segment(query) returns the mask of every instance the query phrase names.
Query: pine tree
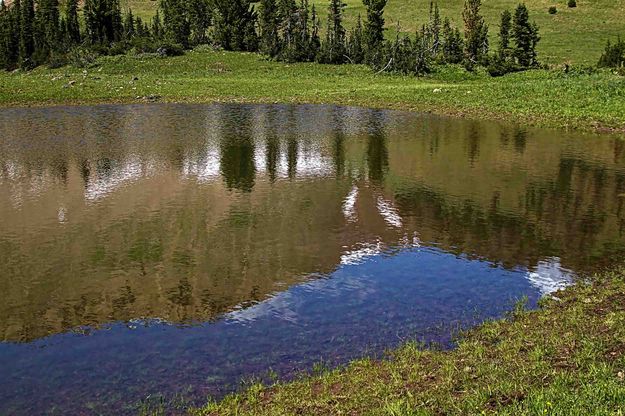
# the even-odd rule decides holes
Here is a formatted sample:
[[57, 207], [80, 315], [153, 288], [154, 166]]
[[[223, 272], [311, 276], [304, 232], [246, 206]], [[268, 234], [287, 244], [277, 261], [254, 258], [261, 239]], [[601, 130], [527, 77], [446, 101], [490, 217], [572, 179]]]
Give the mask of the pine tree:
[[163, 13], [163, 19], [164, 37], [173, 42], [188, 48], [191, 29], [187, 13], [186, 5], [184, 0], [161, 0], [160, 7]]
[[384, 41], [384, 29], [385, 21], [383, 15], [387, 0], [362, 0], [366, 8], [366, 20], [364, 24], [363, 35], [365, 55], [365, 61], [371, 65], [375, 65], [379, 64], [382, 46]]
[[343, 11], [346, 5], [342, 0], [330, 0], [328, 10], [328, 26], [326, 34], [326, 41], [322, 44], [321, 53], [321, 62], [331, 64], [339, 64], [344, 62], [345, 58], [345, 30], [342, 24], [343, 16]]
[[310, 38], [309, 59], [310, 61], [314, 61], [317, 57], [319, 53], [321, 45], [320, 34], [319, 36], [320, 28], [320, 20], [317, 14], [316, 9], [314, 3], [311, 12], [311, 34]]
[[364, 53], [363, 30], [360, 13], [357, 19], [357, 23], [355, 27], [351, 30], [347, 46], [347, 54], [349, 57], [351, 63], [358, 64], [363, 63], [364, 59]]
[[123, 36], [126, 39], [131, 39], [135, 36], [136, 32], [135, 23], [135, 19], [130, 8], [128, 11], [125, 16], [123, 26], [124, 27]]
[[24, 0], [15, 3], [13, 7], [21, 9], [19, 27], [20, 25], [19, 42], [19, 57], [20, 65], [24, 68], [28, 68], [34, 66], [33, 56], [35, 51], [35, 37], [34, 33], [35, 29], [35, 12], [33, 0]]
[[190, 31], [190, 42], [195, 45], [207, 43], [208, 41], [207, 31], [211, 22], [211, 11], [210, 6], [207, 0], [188, 0], [188, 11]]
[[478, 64], [482, 64], [486, 63], [488, 55], [488, 27], [484, 21], [484, 17], [480, 14], [481, 0], [465, 0], [463, 14], [465, 40], [464, 45], [465, 58], [469, 67]]
[[162, 39], [164, 30], [162, 24], [162, 23], [158, 9], [155, 15], [152, 20], [152, 30], [151, 28], [152, 35], [155, 40], [160, 40]]
[[538, 32], [538, 26], [534, 23], [529, 23], [529, 14], [527, 8], [524, 4], [519, 4], [515, 11], [512, 29], [512, 36], [515, 42], [513, 54], [519, 66], [526, 68], [538, 65], [537, 59], [536, 46], [540, 39]]
[[509, 58], [511, 54], [510, 44], [510, 40], [511, 22], [512, 16], [509, 10], [506, 10], [502, 13], [501, 18], [499, 36], [499, 45], [498, 56], [501, 60], [505, 60]]
[[428, 26], [430, 49], [431, 47], [431, 55], [436, 56], [440, 50], [441, 38], [441, 20], [439, 8], [438, 3], [430, 2], [430, 17]]
[[608, 40], [604, 51], [599, 60], [597, 66], [600, 67], [613, 67], [613, 68], [625, 66], [625, 42], [619, 37], [614, 45]]
[[279, 36], [278, 31], [279, 25], [278, 8], [275, 0], [260, 0], [259, 9], [259, 17], [260, 51], [265, 54], [271, 57], [276, 57], [280, 51]]
[[80, 28], [78, 16], [78, 0], [68, 0], [66, 5], [65, 20], [67, 36], [71, 44], [77, 45], [81, 42]]
[[36, 48], [38, 49], [37, 53], [42, 61], [47, 60], [48, 56], [56, 49], [60, 42], [59, 29], [60, 16], [59, 9], [59, 0], [38, 0], [36, 11], [37, 31], [37, 41]]
[[464, 48], [462, 36], [458, 28], [452, 27], [448, 18], [445, 18], [443, 25], [443, 32], [442, 59], [444, 63], [458, 64], [462, 62], [463, 58], [463, 50]]
[[214, 38], [215, 42], [226, 50], [245, 51], [253, 52], [258, 50], [258, 38], [255, 30], [256, 20], [256, 14], [248, 0], [220, 0], [215, 3], [214, 16]]

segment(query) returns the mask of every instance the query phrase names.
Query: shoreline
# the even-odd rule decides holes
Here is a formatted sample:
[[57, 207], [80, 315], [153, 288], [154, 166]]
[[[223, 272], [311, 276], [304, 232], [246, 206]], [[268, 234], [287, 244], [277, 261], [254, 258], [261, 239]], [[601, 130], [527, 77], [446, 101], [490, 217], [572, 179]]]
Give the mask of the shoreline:
[[223, 103], [275, 104], [318, 104], [351, 106], [406, 111], [472, 119], [508, 122], [542, 128], [553, 128], [584, 132], [625, 134], [625, 78], [605, 71], [592, 74], [565, 75], [555, 70], [533, 70], [495, 78], [479, 73], [469, 73], [458, 67], [443, 67], [428, 77], [420, 78], [372, 73], [369, 68], [359, 65], [285, 64], [267, 60], [258, 55], [245, 53], [203, 52], [190, 51], [182, 57], [159, 59], [141, 59], [130, 56], [105, 57], [100, 59], [95, 67], [88, 69], [65, 67], [55, 69], [39, 68], [30, 72], [0, 73], [0, 108], [65, 106], [111, 104], [176, 103], [200, 104]]
[[270, 386], [255, 383], [247, 391], [229, 395], [222, 400], [210, 402], [201, 408], [191, 409], [190, 413], [197, 416], [217, 415], [364, 414], [418, 415], [439, 414], [550, 414], [567, 415], [590, 414], [617, 414], [625, 399], [625, 320], [625, 267], [620, 266], [594, 276], [589, 283], [581, 282], [544, 298], [536, 310], [526, 310], [520, 304], [504, 318], [486, 322], [466, 332], [454, 350], [425, 349], [412, 342], [391, 350], [387, 359], [357, 359], [345, 366]]

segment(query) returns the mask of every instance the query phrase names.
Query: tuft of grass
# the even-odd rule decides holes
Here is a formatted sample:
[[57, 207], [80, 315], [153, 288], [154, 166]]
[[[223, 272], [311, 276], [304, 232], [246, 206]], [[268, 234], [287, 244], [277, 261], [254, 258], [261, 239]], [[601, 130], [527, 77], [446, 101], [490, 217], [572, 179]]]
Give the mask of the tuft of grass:
[[521, 123], [550, 127], [577, 128], [589, 130], [625, 130], [625, 78], [609, 71], [579, 70], [575, 67], [567, 72], [562, 69], [528, 71], [491, 79], [485, 72], [469, 73], [457, 66], [443, 66], [427, 78], [373, 73], [367, 66], [355, 65], [332, 66], [311, 63], [289, 64], [270, 61], [256, 54], [213, 51], [202, 48], [178, 57], [165, 58], [126, 55], [100, 58], [89, 68], [64, 67], [56, 69], [38, 68], [29, 72], [0, 73], [0, 106], [149, 102], [158, 101], [181, 102], [324, 103], [420, 111], [479, 118], [501, 119]]
[[526, 311], [520, 306], [505, 320], [489, 322], [466, 333], [454, 351], [425, 350], [415, 344], [408, 344], [392, 352], [387, 360], [361, 359], [343, 369], [331, 370], [293, 382], [281, 383], [268, 387], [258, 384], [246, 392], [229, 396], [220, 402], [212, 402], [190, 412], [195, 416], [220, 415], [283, 415], [304, 414], [325, 415], [350, 414], [387, 415], [454, 415], [477, 414], [527, 415], [621, 415], [625, 412], [625, 267], [592, 277], [591, 284], [580, 284], [560, 292], [542, 302], [540, 310]]

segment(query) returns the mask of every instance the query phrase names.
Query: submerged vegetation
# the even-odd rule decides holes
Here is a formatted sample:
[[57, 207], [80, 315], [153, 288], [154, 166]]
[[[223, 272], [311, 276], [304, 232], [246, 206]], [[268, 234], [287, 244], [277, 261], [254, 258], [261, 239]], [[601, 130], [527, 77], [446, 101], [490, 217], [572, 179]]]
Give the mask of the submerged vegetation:
[[254, 385], [247, 392], [230, 396], [218, 403], [212, 403], [191, 412], [196, 415], [280, 415], [303, 414], [327, 415], [346, 414], [414, 415], [455, 414], [552, 415], [621, 415], [625, 401], [625, 269], [621, 268], [592, 277], [591, 284], [580, 284], [557, 293], [551, 298], [546, 298], [538, 311], [524, 311], [521, 304], [505, 320], [490, 322], [465, 334], [459, 341], [457, 349], [448, 352], [422, 349], [418, 344], [410, 343], [390, 353], [386, 360], [361, 359], [342, 369], [331, 370], [288, 383], [278, 383], [272, 386]]

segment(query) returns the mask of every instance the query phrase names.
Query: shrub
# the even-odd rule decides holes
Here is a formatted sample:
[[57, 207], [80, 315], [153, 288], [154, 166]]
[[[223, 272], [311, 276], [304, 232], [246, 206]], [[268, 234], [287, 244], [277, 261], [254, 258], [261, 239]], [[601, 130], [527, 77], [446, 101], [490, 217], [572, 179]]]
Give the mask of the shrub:
[[597, 65], [599, 67], [608, 67], [617, 68], [625, 65], [625, 43], [622, 39], [618, 38], [617, 42], [613, 44], [608, 40], [606, 47], [603, 54], [601, 56]]
[[556, 6], [550, 6], [548, 10], [549, 14], [553, 14], [552, 15], [557, 13], [557, 9]]
[[569, 8], [573, 8], [577, 7], [576, 0], [568, 0], [568, 6]]
[[76, 67], [83, 68], [90, 67], [94, 65], [99, 55], [97, 52], [91, 49], [83, 47], [76, 47], [71, 50], [68, 54], [69, 63]]

